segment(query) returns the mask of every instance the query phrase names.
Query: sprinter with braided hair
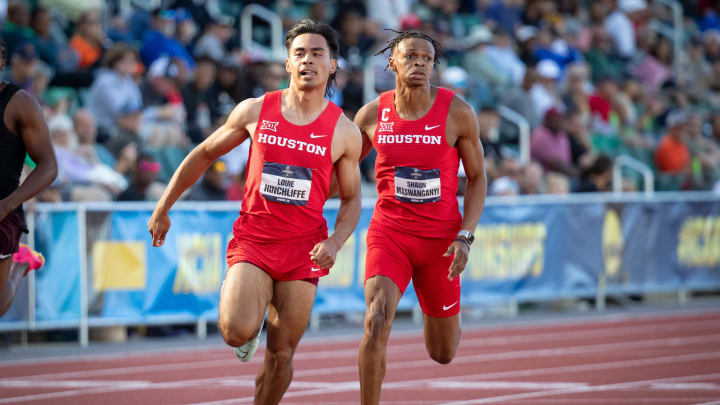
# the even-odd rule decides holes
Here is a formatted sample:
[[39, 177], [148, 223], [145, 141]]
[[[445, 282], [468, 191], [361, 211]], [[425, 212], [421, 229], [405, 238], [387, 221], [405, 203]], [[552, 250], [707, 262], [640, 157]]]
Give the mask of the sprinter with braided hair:
[[[386, 346], [398, 303], [411, 278], [424, 316], [425, 344], [430, 357], [438, 363], [447, 364], [454, 358], [460, 336], [460, 274], [466, 265], [474, 231], [482, 212], [487, 188], [477, 118], [471, 106], [448, 90], [430, 85], [440, 43], [423, 33], [411, 31], [398, 33], [383, 51], [389, 50], [388, 67], [396, 76], [396, 88], [381, 95], [358, 111], [355, 120], [363, 136], [363, 158], [373, 146], [377, 150], [376, 169], [378, 197], [367, 237], [367, 253], [365, 273], [366, 316], [359, 356], [359, 366], [362, 404], [378, 404], [386, 366]], [[461, 158], [467, 177], [463, 216], [460, 215], [456, 193], [458, 186], [458, 169]]]

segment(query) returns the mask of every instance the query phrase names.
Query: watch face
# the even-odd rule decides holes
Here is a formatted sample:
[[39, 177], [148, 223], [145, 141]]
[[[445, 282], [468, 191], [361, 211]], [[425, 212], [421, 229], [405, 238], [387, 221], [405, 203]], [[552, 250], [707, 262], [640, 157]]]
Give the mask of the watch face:
[[474, 240], [474, 235], [473, 233], [468, 231], [463, 230], [459, 232], [459, 236], [465, 237], [468, 241], [470, 243], [472, 243]]

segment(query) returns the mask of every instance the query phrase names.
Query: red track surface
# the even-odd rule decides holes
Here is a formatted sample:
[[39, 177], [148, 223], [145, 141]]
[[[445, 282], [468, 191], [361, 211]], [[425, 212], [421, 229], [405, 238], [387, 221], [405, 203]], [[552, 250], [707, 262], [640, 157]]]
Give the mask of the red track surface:
[[[720, 311], [694, 314], [641, 316], [595, 319], [559, 323], [465, 329], [456, 359], [449, 365], [441, 366], [428, 359], [420, 333], [398, 334], [392, 337], [388, 349], [388, 370], [382, 393], [382, 404], [720, 404]], [[0, 403], [65, 404], [178, 404], [198, 403], [219, 404], [251, 403], [255, 376], [263, 357], [262, 348], [249, 364], [238, 362], [229, 348], [218, 348], [87, 356], [73, 359], [0, 363]], [[296, 354], [294, 379], [282, 402], [290, 404], [338, 404], [359, 403], [359, 388], [356, 361], [359, 335], [350, 339], [303, 340]]]

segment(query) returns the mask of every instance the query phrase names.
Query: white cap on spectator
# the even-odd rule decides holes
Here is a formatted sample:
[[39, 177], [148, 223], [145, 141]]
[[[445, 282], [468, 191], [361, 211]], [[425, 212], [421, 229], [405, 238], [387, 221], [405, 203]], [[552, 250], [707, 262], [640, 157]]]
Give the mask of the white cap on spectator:
[[533, 26], [526, 25], [519, 28], [516, 33], [516, 37], [519, 42], [524, 42], [532, 38], [536, 37], [538, 33], [538, 29]]
[[149, 77], [167, 77], [172, 78], [176, 77], [179, 73], [179, 68], [176, 63], [172, 62], [169, 57], [160, 57], [153, 62], [150, 66], [147, 73]]
[[493, 39], [493, 35], [491, 31], [484, 25], [475, 25], [472, 29], [469, 35], [462, 40], [464, 45], [469, 48], [473, 47], [481, 43], [490, 43]]
[[490, 195], [501, 195], [508, 196], [515, 195], [519, 194], [519, 186], [517, 182], [513, 179], [507, 176], [503, 176], [494, 180], [491, 184], [490, 189]]
[[561, 75], [561, 70], [559, 66], [555, 61], [548, 59], [542, 59], [537, 65], [537, 72], [540, 77], [548, 79], [556, 79]]
[[58, 114], [50, 119], [48, 122], [48, 128], [51, 133], [58, 131], [74, 132], [74, 126], [71, 118], [66, 115], [62, 114]]
[[466, 88], [468, 84], [468, 75], [466, 71], [461, 67], [457, 66], [451, 66], [443, 70], [441, 77], [442, 81], [447, 84], [455, 88]]
[[620, 0], [619, 6], [622, 11], [626, 13], [631, 13], [644, 10], [647, 8], [647, 0]]

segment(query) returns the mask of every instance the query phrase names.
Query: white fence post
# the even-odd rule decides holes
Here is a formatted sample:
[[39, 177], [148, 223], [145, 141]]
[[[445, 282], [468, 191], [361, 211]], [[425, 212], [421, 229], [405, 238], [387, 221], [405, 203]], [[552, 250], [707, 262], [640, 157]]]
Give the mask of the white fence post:
[[503, 118], [511, 122], [517, 126], [519, 131], [519, 145], [520, 153], [519, 162], [522, 166], [530, 162], [530, 143], [531, 129], [528, 120], [523, 116], [517, 112], [505, 106], [499, 105], [497, 110], [498, 114]]
[[598, 286], [596, 296], [596, 311], [601, 312], [605, 310], [606, 306], [607, 279], [605, 273], [602, 273], [598, 279]]
[[[36, 324], [36, 272], [32, 271], [28, 274], [28, 330], [35, 330]], [[35, 243], [35, 217], [38, 213], [34, 208], [27, 217], [28, 237], [28, 245], [34, 249], [36, 248]]]
[[656, 0], [656, 4], [661, 4], [669, 8], [672, 12], [672, 27], [668, 28], [666, 24], [655, 20], [651, 27], [662, 34], [667, 36], [673, 41], [673, 67], [676, 72], [679, 72], [684, 55], [683, 42], [683, 34], [684, 30], [683, 17], [683, 8], [681, 3], [676, 0]]
[[80, 271], [80, 318], [79, 338], [81, 347], [87, 347], [89, 343], [88, 305], [88, 280], [87, 257], [87, 233], [86, 208], [84, 204], [80, 204], [77, 210], [78, 232], [78, 248]]
[[269, 50], [270, 55], [273, 60], [277, 61], [284, 60], [285, 50], [283, 43], [283, 37], [282, 20], [278, 14], [258, 4], [248, 4], [243, 8], [241, 18], [240, 36], [242, 49], [246, 51], [250, 51], [255, 48], [259, 48], [264, 51], [268, 51], [266, 47], [260, 45], [253, 41], [252, 34], [253, 25], [252, 22], [254, 16], [265, 21], [270, 25], [271, 33], [271, 46]]
[[645, 194], [647, 197], [651, 197], [654, 192], [654, 175], [651, 169], [643, 163], [627, 155], [621, 155], [614, 158], [613, 169], [613, 192], [617, 195], [622, 194], [622, 168], [626, 167], [639, 172], [643, 175]]
[[196, 328], [196, 335], [198, 339], [205, 340], [207, 336], [207, 320], [205, 316], [201, 316], [197, 321]]

